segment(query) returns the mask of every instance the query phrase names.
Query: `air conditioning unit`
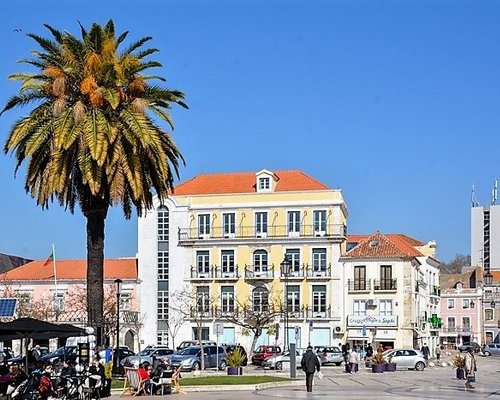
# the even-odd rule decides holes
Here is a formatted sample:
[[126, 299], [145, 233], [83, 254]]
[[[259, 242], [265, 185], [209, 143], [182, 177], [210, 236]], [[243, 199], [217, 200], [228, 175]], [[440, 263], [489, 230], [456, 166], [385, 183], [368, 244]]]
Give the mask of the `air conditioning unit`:
[[206, 273], [199, 273], [198, 276], [198, 278], [208, 278], [208, 275], [210, 274]]
[[261, 238], [266, 238], [267, 236], [267, 232], [256, 232], [256, 237]]
[[333, 329], [333, 332], [336, 334], [343, 334], [344, 332], [344, 330], [342, 326], [340, 325], [335, 325]]
[[234, 238], [235, 236], [235, 234], [233, 233], [225, 233], [224, 236], [224, 238]]
[[314, 234], [315, 236], [320, 237], [325, 236], [326, 232], [324, 231], [315, 231]]
[[210, 238], [210, 234], [200, 234], [199, 237], [199, 239], [206, 239]]
[[234, 277], [234, 273], [227, 272], [229, 273], [223, 273], [222, 277], [223, 276], [225, 278], [229, 278]]
[[377, 299], [370, 299], [366, 300], [366, 305], [369, 307], [376, 307], [378, 302], [377, 303]]

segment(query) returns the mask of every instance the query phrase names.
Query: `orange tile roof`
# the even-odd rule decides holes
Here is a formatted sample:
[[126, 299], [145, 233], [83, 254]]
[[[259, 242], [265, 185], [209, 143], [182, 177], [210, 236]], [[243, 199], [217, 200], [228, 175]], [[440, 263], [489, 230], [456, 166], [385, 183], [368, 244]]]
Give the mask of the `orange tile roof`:
[[[237, 172], [235, 173], [203, 174], [195, 177], [176, 186], [173, 192], [174, 195], [196, 195], [217, 194], [256, 193], [256, 174], [253, 172]], [[301, 171], [297, 170], [290, 170], [286, 171], [275, 171], [274, 174], [277, 179], [275, 192], [300, 191], [331, 190], [329, 187], [320, 182]]]
[[[372, 235], [348, 235], [348, 243], [358, 243], [358, 245], [350, 250], [345, 255], [346, 258], [402, 258], [422, 256], [422, 253], [417, 250], [411, 243], [417, 243], [417, 245], [422, 245], [422, 243], [403, 234], [389, 234], [385, 235], [378, 232]], [[376, 246], [373, 245], [374, 241], [379, 241]]]
[[[5, 281], [15, 281], [22, 280], [29, 281], [54, 280], [53, 262], [50, 262], [45, 265], [46, 260], [40, 261], [33, 261], [0, 275], [0, 280]], [[104, 280], [112, 280], [118, 278], [130, 280], [137, 280], [137, 258], [122, 258], [118, 259], [104, 259]], [[56, 270], [57, 280], [86, 280], [87, 260], [56, 260]]]
[[[500, 282], [500, 271], [494, 270], [490, 270], [490, 272], [492, 276], [492, 281], [495, 282]], [[483, 275], [484, 277], [484, 274]]]

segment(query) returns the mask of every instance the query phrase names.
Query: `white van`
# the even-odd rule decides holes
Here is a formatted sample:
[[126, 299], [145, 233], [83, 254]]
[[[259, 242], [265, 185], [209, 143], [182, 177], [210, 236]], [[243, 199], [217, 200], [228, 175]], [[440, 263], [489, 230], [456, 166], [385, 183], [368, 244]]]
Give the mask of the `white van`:
[[91, 345], [89, 346], [92, 350], [95, 346], [95, 342], [96, 338], [95, 335], [88, 335], [84, 336], [68, 337], [66, 341], [66, 345], [67, 347], [72, 346], [76, 346], [80, 343], [88, 343]]

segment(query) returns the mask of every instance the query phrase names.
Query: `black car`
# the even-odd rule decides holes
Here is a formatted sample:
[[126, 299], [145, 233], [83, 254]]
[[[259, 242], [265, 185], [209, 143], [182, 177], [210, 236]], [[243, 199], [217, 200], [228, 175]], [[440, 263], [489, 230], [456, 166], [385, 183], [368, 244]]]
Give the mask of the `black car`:
[[66, 347], [61, 347], [51, 353], [45, 355], [40, 358], [41, 363], [60, 363], [66, 361], [71, 363], [75, 363], [78, 357], [78, 346], [68, 346]]
[[469, 350], [471, 348], [473, 349], [474, 353], [479, 353], [481, 350], [481, 348], [479, 344], [475, 342], [466, 342], [459, 346], [458, 345], [458, 350], [461, 352], [465, 352]]
[[242, 366], [246, 366], [248, 362], [247, 354], [244, 348], [245, 347], [243, 347], [239, 345], [229, 345], [225, 346], [226, 353], [228, 356], [237, 349], [239, 350], [244, 357], [244, 360]]

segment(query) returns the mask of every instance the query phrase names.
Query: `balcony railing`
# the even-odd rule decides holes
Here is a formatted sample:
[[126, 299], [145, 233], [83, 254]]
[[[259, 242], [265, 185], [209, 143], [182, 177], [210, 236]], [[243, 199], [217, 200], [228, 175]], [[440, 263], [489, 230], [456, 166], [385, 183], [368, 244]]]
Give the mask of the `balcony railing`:
[[468, 332], [472, 332], [472, 327], [469, 325], [457, 326], [450, 325], [442, 327], [442, 332], [447, 333], [455, 333]]
[[245, 279], [274, 279], [274, 265], [269, 265], [265, 266], [261, 265], [245, 265]]
[[374, 280], [374, 291], [396, 291], [397, 289], [397, 280], [395, 279], [382, 279], [378, 280]]
[[328, 224], [319, 230], [313, 225], [300, 225], [298, 231], [290, 231], [288, 225], [272, 225], [265, 227], [250, 226], [236, 227], [233, 232], [224, 232], [224, 228], [211, 226], [209, 230], [205, 227], [201, 231], [198, 227], [194, 228], [179, 228], [178, 233], [179, 242], [203, 240], [209, 239], [216, 240], [241, 239], [247, 240], [253, 238], [289, 238], [293, 237], [342, 238], [346, 236], [346, 226], [343, 224]]
[[190, 275], [191, 279], [212, 279], [213, 277], [213, 267], [197, 267], [191, 266]]
[[348, 279], [348, 291], [351, 292], [367, 292], [371, 291], [371, 279]]
[[314, 308], [307, 306], [305, 309], [305, 314], [306, 318], [312, 318], [329, 319], [332, 317], [331, 306], [326, 307]]
[[[288, 275], [287, 277], [288, 279], [295, 278], [301, 278], [305, 277], [305, 269], [306, 269], [304, 265], [295, 265], [291, 267], [292, 268], [288, 271]], [[280, 270], [280, 276], [283, 280], [285, 277], [284, 270]]]
[[331, 264], [326, 265], [328, 266], [318, 267], [320, 266], [306, 265], [305, 268], [305, 273], [307, 278], [327, 278], [331, 277]]
[[441, 290], [439, 286], [431, 286], [430, 289], [430, 295], [440, 297], [441, 293]]
[[238, 266], [236, 265], [234, 266], [214, 266], [213, 269], [213, 277], [217, 279], [237, 279], [239, 278], [238, 271]]

